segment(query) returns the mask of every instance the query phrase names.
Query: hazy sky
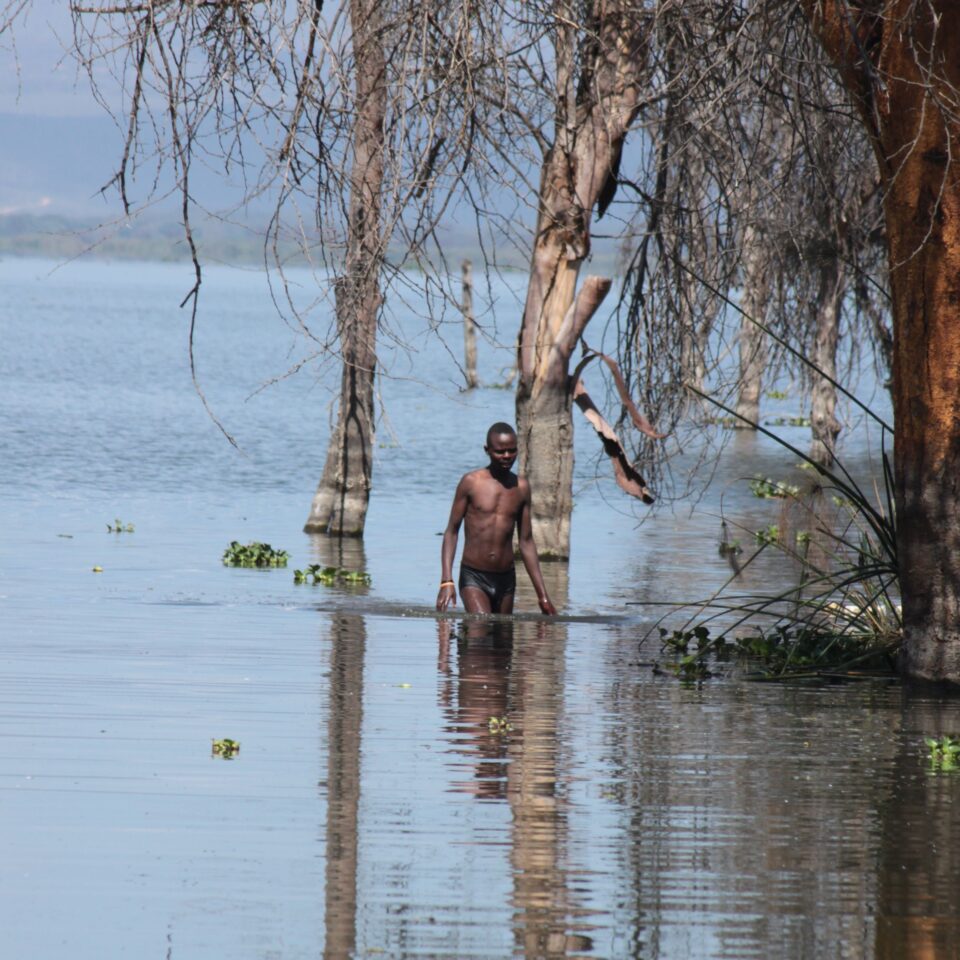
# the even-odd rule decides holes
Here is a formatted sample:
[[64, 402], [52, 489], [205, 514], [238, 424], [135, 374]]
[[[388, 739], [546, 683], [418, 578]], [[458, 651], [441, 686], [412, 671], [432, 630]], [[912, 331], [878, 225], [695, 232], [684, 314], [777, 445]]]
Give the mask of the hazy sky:
[[5, 33], [0, 41], [0, 68], [3, 80], [0, 84], [0, 113], [52, 116], [101, 116], [103, 111], [90, 94], [88, 77], [64, 50], [72, 38], [72, 29], [66, 0], [34, 0], [16, 25], [12, 33]]

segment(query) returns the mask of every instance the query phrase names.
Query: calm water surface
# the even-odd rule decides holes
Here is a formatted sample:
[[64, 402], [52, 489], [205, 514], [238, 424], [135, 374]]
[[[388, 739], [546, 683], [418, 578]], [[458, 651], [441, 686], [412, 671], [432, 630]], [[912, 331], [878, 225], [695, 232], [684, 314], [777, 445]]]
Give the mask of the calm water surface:
[[[5, 958], [93, 958], [510, 957], [683, 958], [956, 957], [960, 951], [960, 778], [929, 772], [922, 736], [960, 731], [959, 701], [890, 684], [811, 688], [754, 685], [727, 676], [692, 689], [650, 671], [656, 649], [638, 645], [662, 600], [701, 597], [729, 574], [716, 550], [719, 504], [749, 525], [777, 522], [776, 506], [752, 500], [735, 478], [790, 470], [777, 448], [740, 436], [718, 466], [716, 486], [691, 516], [688, 507], [635, 515], [597, 465], [589, 431], [579, 429], [574, 559], [545, 571], [565, 616], [549, 621], [533, 615], [486, 623], [431, 615], [439, 571], [439, 538], [457, 477], [482, 461], [482, 433], [493, 419], [512, 419], [512, 394], [496, 389], [459, 393], [457, 324], [440, 325], [448, 345], [431, 337], [413, 302], [393, 308], [396, 322], [415, 351], [387, 350], [375, 491], [365, 544], [338, 544], [300, 532], [326, 449], [332, 367], [281, 377], [312, 345], [277, 318], [258, 274], [214, 269], [206, 279], [197, 368], [209, 402], [241, 445], [237, 453], [206, 416], [193, 390], [185, 360], [186, 317], [175, 306], [190, 282], [182, 266], [77, 265], [1, 262], [0, 577], [0, 916]], [[321, 561], [368, 570], [373, 586], [358, 590], [294, 586], [290, 570], [227, 570], [219, 557], [231, 539], [267, 541], [290, 550], [294, 566]], [[491, 383], [509, 366], [518, 307], [504, 283], [481, 350], [481, 377]], [[235, 760], [210, 756], [212, 737], [240, 741]], [[133, 534], [107, 534], [115, 517], [136, 524]], [[536, 606], [522, 574], [520, 609]]]

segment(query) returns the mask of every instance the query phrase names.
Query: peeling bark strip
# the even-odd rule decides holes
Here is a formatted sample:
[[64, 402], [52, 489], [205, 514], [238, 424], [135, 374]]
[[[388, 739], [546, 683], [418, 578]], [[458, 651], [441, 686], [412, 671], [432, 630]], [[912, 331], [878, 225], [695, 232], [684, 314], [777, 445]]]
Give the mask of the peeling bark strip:
[[659, 433], [652, 425], [640, 412], [633, 401], [619, 366], [612, 358], [590, 348], [584, 344], [587, 354], [578, 364], [571, 377], [575, 390], [581, 374], [589, 362], [596, 358], [603, 360], [610, 370], [617, 388], [621, 401], [628, 412], [635, 427], [648, 436], [654, 439], [664, 439], [668, 434]]
[[593, 403], [586, 391], [581, 380], [577, 378], [573, 391], [573, 399], [593, 426], [601, 440], [606, 454], [611, 460], [617, 484], [628, 494], [648, 504], [654, 503], [654, 497], [647, 487], [644, 479], [627, 459], [618, 437]]
[[865, 8], [838, 0], [803, 0], [803, 8], [837, 68], [872, 138], [881, 171], [890, 263], [894, 332], [893, 394], [896, 431], [894, 457], [897, 486], [897, 546], [905, 628], [900, 667], [910, 676], [960, 684], [960, 336], [960, 173], [956, 159], [960, 150], [960, 5], [954, 0], [886, 0]]

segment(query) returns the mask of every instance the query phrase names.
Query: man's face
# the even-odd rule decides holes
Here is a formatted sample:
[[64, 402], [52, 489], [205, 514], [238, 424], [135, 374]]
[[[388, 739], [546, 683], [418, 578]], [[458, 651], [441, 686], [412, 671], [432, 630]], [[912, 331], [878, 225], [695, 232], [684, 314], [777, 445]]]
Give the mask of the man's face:
[[496, 434], [490, 437], [489, 444], [484, 448], [491, 461], [491, 465], [504, 471], [510, 471], [517, 457], [517, 438], [515, 434], [505, 433], [507, 434]]

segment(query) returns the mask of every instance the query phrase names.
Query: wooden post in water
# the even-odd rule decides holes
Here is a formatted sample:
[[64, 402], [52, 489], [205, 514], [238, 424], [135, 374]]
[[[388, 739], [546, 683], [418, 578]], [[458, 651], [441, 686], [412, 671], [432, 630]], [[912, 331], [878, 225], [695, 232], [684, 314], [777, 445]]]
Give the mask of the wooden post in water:
[[468, 390], [478, 387], [478, 382], [476, 369], [477, 363], [476, 330], [472, 299], [472, 264], [470, 260], [464, 260], [462, 264], [462, 308], [464, 319], [465, 369], [466, 386]]

